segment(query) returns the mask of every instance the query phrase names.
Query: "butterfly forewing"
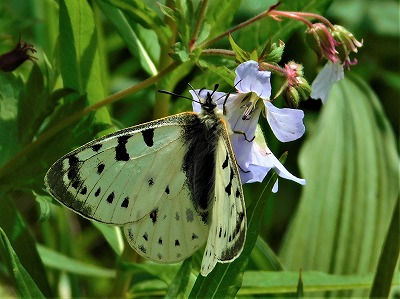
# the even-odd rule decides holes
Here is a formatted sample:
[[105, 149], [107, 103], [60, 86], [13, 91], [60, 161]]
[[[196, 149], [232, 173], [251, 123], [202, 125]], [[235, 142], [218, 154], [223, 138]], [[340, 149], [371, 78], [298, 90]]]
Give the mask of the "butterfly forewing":
[[185, 145], [181, 138], [184, 127], [180, 122], [180, 118], [176, 115], [171, 117], [126, 129], [89, 143], [77, 149], [58, 160], [48, 171], [45, 180], [48, 189], [53, 196], [62, 203], [80, 214], [86, 217], [106, 223], [120, 225], [139, 220], [149, 213], [160, 200], [166, 196], [165, 190], [171, 185], [175, 185], [173, 192], [177, 192], [183, 185], [182, 181], [175, 179], [174, 173], [181, 173], [182, 161], [185, 150]]

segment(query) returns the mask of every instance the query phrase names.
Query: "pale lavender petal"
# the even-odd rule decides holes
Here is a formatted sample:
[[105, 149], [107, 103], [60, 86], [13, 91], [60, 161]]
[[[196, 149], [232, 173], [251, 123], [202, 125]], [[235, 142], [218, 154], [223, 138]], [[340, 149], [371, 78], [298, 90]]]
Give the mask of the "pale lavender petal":
[[302, 110], [297, 109], [283, 108], [279, 108], [275, 107], [272, 103], [268, 101], [263, 101], [266, 107], [267, 115], [267, 120], [272, 130], [279, 141], [283, 142], [287, 142], [295, 140], [299, 138], [303, 135], [305, 131], [305, 127], [303, 123], [304, 113]]
[[311, 94], [311, 98], [316, 99], [321, 99], [324, 104], [327, 101], [330, 91], [334, 83], [339, 81], [344, 78], [344, 70], [343, 65], [339, 62], [333, 63], [329, 60], [314, 80], [311, 86], [312, 90]]
[[271, 85], [270, 80], [271, 72], [267, 71], [260, 71], [257, 61], [250, 60], [241, 64], [237, 67], [235, 71], [237, 75], [234, 82], [235, 86], [240, 93], [244, 93], [253, 92], [257, 94], [260, 98], [266, 99], [271, 96]]
[[276, 179], [276, 181], [273, 186], [272, 191], [273, 193], [277, 193], [278, 191], [278, 179]]

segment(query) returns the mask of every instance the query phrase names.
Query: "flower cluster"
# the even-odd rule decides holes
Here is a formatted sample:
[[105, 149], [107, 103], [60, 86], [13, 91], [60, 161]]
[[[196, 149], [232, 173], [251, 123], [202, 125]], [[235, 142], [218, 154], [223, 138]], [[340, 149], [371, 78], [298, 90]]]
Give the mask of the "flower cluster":
[[[234, 94], [228, 94], [221, 92], [213, 92], [209, 90], [195, 90], [190, 92], [195, 101], [193, 101], [193, 109], [196, 113], [201, 111], [201, 106], [196, 97], [205, 98], [208, 93], [211, 94], [219, 109], [226, 111], [226, 118], [230, 126], [231, 132], [231, 143], [235, 154], [241, 177], [242, 183], [261, 182], [270, 170], [274, 169], [280, 177], [292, 180], [304, 186], [305, 180], [293, 176], [280, 162], [274, 155], [268, 147], [261, 131], [258, 125], [259, 116], [262, 114], [267, 120], [271, 129], [279, 141], [286, 142], [296, 140], [304, 134], [305, 130], [303, 123], [304, 114], [302, 110], [286, 108], [281, 109], [274, 106], [270, 100], [271, 92], [271, 85], [270, 81], [271, 71], [259, 71], [259, 64], [255, 61], [250, 60], [239, 65], [236, 70], [235, 86], [238, 92]], [[277, 184], [273, 189], [277, 192]]]
[[344, 76], [344, 68], [348, 69], [357, 63], [356, 59], [350, 60], [350, 53], [358, 53], [358, 48], [363, 45], [362, 41], [360, 42], [355, 38], [353, 34], [348, 31], [343, 27], [338, 25], [331, 25], [330, 29], [324, 23], [315, 23], [306, 32], [307, 41], [317, 55], [319, 59], [326, 58], [328, 62], [317, 76], [311, 86], [312, 90], [311, 97], [315, 99], [321, 99], [324, 104], [328, 97], [331, 88], [333, 84], [341, 80]]

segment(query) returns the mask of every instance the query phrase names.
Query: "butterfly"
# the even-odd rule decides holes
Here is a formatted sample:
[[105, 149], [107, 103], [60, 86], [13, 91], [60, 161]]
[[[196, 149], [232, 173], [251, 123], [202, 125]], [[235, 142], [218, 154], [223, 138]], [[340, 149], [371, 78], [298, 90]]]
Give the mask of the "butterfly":
[[243, 193], [238, 168], [229, 138], [230, 130], [223, 112], [218, 109], [212, 98], [217, 86], [212, 93], [208, 92], [205, 98], [198, 98], [203, 110], [199, 113], [186, 112], [159, 119], [121, 130], [90, 142], [65, 155], [52, 165], [45, 176], [45, 185], [50, 194], [58, 201], [75, 212], [89, 219], [112, 225], [122, 226], [128, 242], [140, 255], [159, 263], [175, 263], [183, 260], [191, 255], [206, 243], [200, 273], [206, 277], [213, 269], [217, 262], [224, 263], [234, 261], [242, 252], [246, 235], [246, 213]]

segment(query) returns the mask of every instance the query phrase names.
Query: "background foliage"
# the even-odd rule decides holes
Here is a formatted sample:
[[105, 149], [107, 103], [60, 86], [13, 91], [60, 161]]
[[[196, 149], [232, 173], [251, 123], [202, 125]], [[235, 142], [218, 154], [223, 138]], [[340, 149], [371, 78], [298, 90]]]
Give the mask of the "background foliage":
[[[244, 185], [248, 217], [249, 233], [243, 255], [231, 264], [219, 264], [207, 278], [197, 276], [202, 254], [198, 253], [179, 265], [159, 265], [142, 260], [127, 246], [118, 228], [92, 223], [58, 205], [44, 190], [43, 177], [52, 163], [70, 150], [108, 132], [174, 113], [190, 110], [191, 102], [157, 93], [158, 88], [188, 95], [187, 82], [198, 88], [220, 83], [225, 91], [231, 88], [226, 69], [234, 70], [236, 64], [231, 57], [202, 55], [200, 49], [190, 52], [188, 47], [199, 15], [198, 1], [167, 1], [159, 6], [153, 1], [119, 0], [74, 1], [70, 0], [18, 0], [0, 3], [0, 54], [15, 47], [19, 34], [37, 49], [38, 63], [26, 62], [13, 73], [0, 72], [0, 296], [43, 297], [115, 296], [144, 297], [156, 296], [177, 297], [262, 296], [268, 294], [342, 296], [366, 296], [387, 296], [394, 271], [392, 297], [399, 294], [399, 272], [396, 266], [399, 250], [399, 177], [398, 144], [400, 79], [398, 58], [399, 32], [399, 4], [393, 0], [377, 1], [341, 0], [283, 1], [279, 10], [316, 12], [328, 17], [332, 22], [343, 25], [365, 42], [357, 58], [359, 62], [332, 91], [327, 104], [322, 107], [319, 101], [308, 100], [299, 107], [305, 111], [307, 133], [300, 141], [280, 145], [268, 128], [264, 130], [270, 147], [277, 156], [288, 152], [285, 166], [295, 174], [308, 179], [305, 188], [281, 179], [279, 194], [269, 195], [275, 177], [272, 173], [260, 184]], [[286, 45], [283, 62], [294, 60], [304, 65], [306, 76], [311, 83], [320, 66], [314, 54], [304, 43], [305, 26], [292, 20], [277, 21], [265, 18], [233, 34], [236, 43], [246, 50], [260, 49], [270, 37], [273, 42], [283, 40]], [[210, 1], [199, 30], [198, 44], [208, 41], [237, 24], [267, 9], [275, 1], [223, 1]], [[228, 38], [216, 42], [212, 47], [230, 49]], [[279, 98], [275, 103], [285, 106]]]

